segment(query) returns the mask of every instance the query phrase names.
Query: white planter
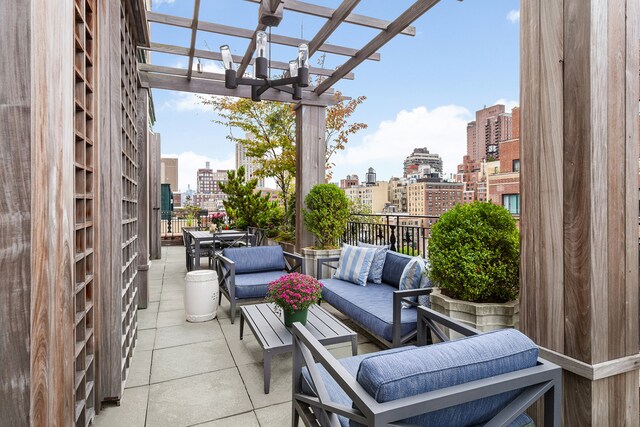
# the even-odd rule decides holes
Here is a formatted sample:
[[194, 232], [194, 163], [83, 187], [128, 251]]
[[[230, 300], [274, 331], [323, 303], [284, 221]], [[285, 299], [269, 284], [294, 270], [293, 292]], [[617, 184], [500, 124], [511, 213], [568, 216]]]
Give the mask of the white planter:
[[186, 318], [187, 322], [202, 322], [214, 319], [217, 315], [219, 288], [216, 271], [208, 270], [198, 270], [187, 273], [185, 281], [185, 295], [184, 299]]
[[[311, 248], [303, 248], [302, 253], [305, 261], [305, 270], [306, 274], [318, 279], [325, 278], [331, 278], [336, 270], [325, 266], [322, 270], [322, 275], [318, 276], [316, 271], [317, 267], [317, 260], [321, 258], [331, 258], [340, 256], [341, 250], [337, 249], [318, 250]], [[337, 266], [338, 262], [337, 261], [330, 264]]]
[[[476, 303], [458, 300], [449, 297], [444, 295], [436, 287], [430, 295], [431, 306], [434, 311], [450, 317], [483, 332], [508, 328], [519, 328], [519, 300], [513, 301], [506, 303]], [[447, 334], [452, 340], [460, 337], [458, 333], [450, 332], [447, 327]]]

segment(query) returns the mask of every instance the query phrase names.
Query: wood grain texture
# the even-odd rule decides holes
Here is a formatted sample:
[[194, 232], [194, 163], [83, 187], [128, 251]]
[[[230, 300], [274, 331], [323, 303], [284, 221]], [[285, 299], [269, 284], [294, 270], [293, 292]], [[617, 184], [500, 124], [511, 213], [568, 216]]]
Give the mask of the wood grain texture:
[[0, 2], [0, 51], [5, 53], [10, 60], [0, 61], [0, 177], [0, 185], [3, 189], [0, 199], [0, 271], [3, 277], [0, 289], [0, 323], [4, 326], [0, 332], [0, 370], [2, 378], [0, 382], [0, 413], [6, 425], [27, 426], [30, 407], [30, 307], [32, 278], [31, 273], [31, 152], [30, 148], [31, 130], [30, 30], [30, 1], [18, 2]]
[[304, 199], [314, 185], [325, 182], [326, 147], [325, 142], [326, 108], [312, 105], [299, 104], [296, 109], [296, 191], [296, 252], [301, 254], [301, 249], [316, 244], [313, 235], [305, 228], [303, 220], [303, 211], [306, 207], [304, 203]]
[[[68, 426], [74, 422], [74, 342], [72, 334], [75, 309], [73, 305], [74, 274], [72, 270], [74, 247], [74, 232], [73, 169], [74, 165], [73, 78], [73, 1], [69, 0], [54, 3], [44, 0], [33, 0], [31, 4], [31, 28], [38, 30], [32, 32], [30, 64], [32, 86], [31, 99], [32, 109], [31, 170], [38, 170], [31, 182], [31, 215], [39, 220], [32, 223], [31, 232], [32, 257], [31, 262], [31, 398], [30, 421], [33, 425]], [[69, 31], [59, 31], [65, 27]]]
[[521, 319], [522, 329], [539, 344], [560, 355], [558, 362], [565, 368], [564, 417], [565, 425], [637, 425], [640, 410], [638, 399], [638, 193], [638, 0], [571, 0], [537, 1], [522, 0], [521, 76], [522, 111], [522, 198]]

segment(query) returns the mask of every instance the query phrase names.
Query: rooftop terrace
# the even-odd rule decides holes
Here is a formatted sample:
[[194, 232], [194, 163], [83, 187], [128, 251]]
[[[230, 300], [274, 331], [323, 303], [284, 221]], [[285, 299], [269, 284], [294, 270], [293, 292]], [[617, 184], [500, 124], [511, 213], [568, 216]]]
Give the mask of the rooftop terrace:
[[[213, 321], [198, 323], [186, 323], [183, 305], [185, 270], [183, 246], [164, 246], [162, 250], [162, 258], [151, 263], [149, 278], [149, 307], [138, 311], [138, 339], [124, 393], [120, 406], [106, 404], [94, 421], [96, 427], [126, 426], [131, 427], [156, 426], [186, 426], [199, 425], [211, 427], [278, 427], [291, 424], [291, 354], [274, 356], [270, 394], [265, 394], [263, 390], [262, 351], [250, 331], [245, 330], [243, 341], [239, 339], [239, 320], [232, 325], [229, 319], [229, 303], [224, 297]], [[358, 353], [363, 354], [377, 351], [381, 348], [358, 329]], [[328, 346], [335, 357], [351, 356], [350, 343]], [[337, 311], [324, 303], [325, 308], [354, 330], [355, 325]]]

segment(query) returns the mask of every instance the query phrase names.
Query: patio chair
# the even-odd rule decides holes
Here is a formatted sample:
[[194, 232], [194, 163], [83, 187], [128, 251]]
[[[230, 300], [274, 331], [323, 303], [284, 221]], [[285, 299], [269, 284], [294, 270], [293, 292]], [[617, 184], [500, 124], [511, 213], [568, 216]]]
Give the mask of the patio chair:
[[538, 357], [538, 347], [523, 334], [514, 329], [510, 329], [481, 333], [425, 307], [419, 307], [419, 344], [425, 344], [432, 335], [435, 339], [448, 340], [439, 326], [445, 326], [462, 334], [467, 338], [430, 345], [404, 347], [337, 360], [320, 344], [306, 328], [297, 323], [293, 327], [293, 425], [297, 426], [301, 418], [306, 426], [388, 426], [395, 425], [430, 426], [522, 426], [534, 424], [524, 411], [544, 395], [544, 426], [560, 426], [562, 368]]
[[280, 246], [257, 246], [255, 247], [231, 248], [224, 248], [222, 253], [216, 255], [216, 266], [221, 293], [229, 300], [231, 307], [230, 315], [231, 323], [234, 323], [236, 315], [236, 306], [264, 302], [268, 288], [269, 283], [285, 275], [296, 271], [304, 274], [304, 263], [302, 257], [295, 254], [284, 252]]
[[206, 231], [206, 227], [183, 227], [182, 230], [184, 247], [185, 245], [186, 265], [187, 271], [193, 270], [196, 256], [201, 257], [208, 257], [208, 265], [210, 269], [212, 269], [215, 256], [214, 245], [214, 241], [210, 244], [200, 246], [200, 250], [198, 254], [196, 254], [195, 244], [194, 244], [188, 231]]

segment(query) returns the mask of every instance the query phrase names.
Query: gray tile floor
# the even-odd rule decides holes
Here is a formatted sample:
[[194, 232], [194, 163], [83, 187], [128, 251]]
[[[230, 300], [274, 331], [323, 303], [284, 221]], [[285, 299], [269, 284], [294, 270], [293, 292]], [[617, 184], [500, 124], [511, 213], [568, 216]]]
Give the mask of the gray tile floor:
[[[176, 246], [162, 247], [162, 260], [153, 260], [150, 272], [150, 303], [148, 309], [138, 311], [138, 340], [121, 405], [105, 405], [93, 424], [98, 427], [179, 426], [236, 427], [278, 427], [291, 425], [291, 355], [282, 355], [274, 358], [270, 394], [263, 394], [262, 352], [258, 344], [247, 328], [243, 341], [239, 341], [239, 321], [232, 325], [229, 319], [229, 303], [223, 298], [216, 320], [200, 323], [186, 323], [183, 305], [184, 279], [186, 272], [184, 264], [184, 248]], [[359, 354], [380, 350], [378, 346], [358, 330]], [[350, 343], [330, 346], [332, 353], [337, 357], [350, 356]], [[337, 317], [344, 319], [342, 315], [334, 311]]]

